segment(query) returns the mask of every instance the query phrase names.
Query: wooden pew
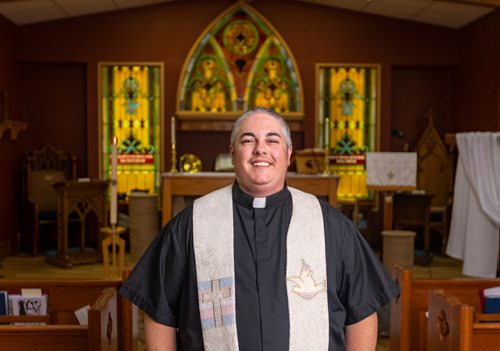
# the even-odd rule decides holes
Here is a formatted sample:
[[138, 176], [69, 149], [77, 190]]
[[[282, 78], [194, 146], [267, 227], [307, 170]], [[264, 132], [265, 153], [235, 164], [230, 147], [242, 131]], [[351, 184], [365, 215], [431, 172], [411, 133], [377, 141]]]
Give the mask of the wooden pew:
[[500, 315], [496, 314], [482, 314], [478, 313], [475, 307], [469, 304], [464, 303], [454, 296], [450, 295], [446, 295], [444, 291], [440, 289], [434, 289], [429, 292], [429, 316], [427, 330], [427, 350], [432, 351], [472, 351], [476, 350], [487, 351], [500, 350]]
[[[80, 351], [118, 351], [117, 324], [117, 295], [115, 287], [109, 287], [104, 289], [88, 312], [88, 326], [84, 326], [73, 324], [22, 325], [0, 325], [0, 344], [5, 351], [18, 351], [34, 349], [38, 351], [61, 351], [65, 350]], [[35, 316], [9, 316], [5, 318], [0, 317], [0, 321], [31, 322], [41, 320]]]
[[428, 298], [429, 290], [434, 289], [442, 289], [448, 294], [454, 296], [463, 301], [467, 301], [479, 311], [481, 306], [479, 294], [479, 290], [490, 287], [496, 286], [500, 286], [500, 279], [475, 279], [469, 278], [435, 279], [413, 279], [412, 271], [395, 266], [392, 272], [392, 276], [399, 285], [402, 291], [399, 297], [391, 302], [390, 341], [390, 351], [422, 351], [426, 350], [427, 329], [427, 320], [424, 313], [428, 310]]
[[[50, 280], [0, 279], [0, 290], [11, 291], [19, 290], [22, 288], [39, 288], [48, 295], [48, 316], [40, 319], [39, 321], [48, 323], [46, 326], [18, 326], [23, 329], [23, 333], [30, 333], [29, 329], [36, 327], [36, 331], [42, 327], [60, 335], [62, 340], [68, 332], [75, 333], [78, 329], [83, 338], [87, 334], [86, 327], [79, 326], [74, 311], [87, 305], [93, 305], [97, 304], [101, 295], [106, 288], [113, 288], [116, 290], [121, 286], [122, 280], [118, 279], [78, 279], [70, 280], [56, 279]], [[118, 350], [128, 351], [132, 350], [132, 336], [130, 333], [131, 320], [132, 316], [130, 303], [124, 299], [117, 293], [114, 300], [116, 313], [116, 317], [112, 317], [112, 326], [117, 330], [116, 337], [118, 345]], [[4, 321], [9, 322], [10, 316], [0, 316], [0, 322]], [[1, 349], [4, 350], [2, 341], [0, 340]], [[1, 324], [0, 328], [9, 327]], [[89, 321], [91, 317], [93, 313], [89, 313]], [[68, 348], [70, 351], [74, 348]]]

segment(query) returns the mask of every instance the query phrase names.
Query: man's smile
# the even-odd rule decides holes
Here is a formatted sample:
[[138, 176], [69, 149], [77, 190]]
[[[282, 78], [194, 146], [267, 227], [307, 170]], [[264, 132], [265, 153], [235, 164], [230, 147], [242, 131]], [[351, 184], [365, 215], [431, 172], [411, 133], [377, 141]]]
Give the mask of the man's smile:
[[254, 161], [256, 162], [252, 162], [252, 165], [256, 167], [266, 167], [271, 165], [271, 163], [264, 161]]

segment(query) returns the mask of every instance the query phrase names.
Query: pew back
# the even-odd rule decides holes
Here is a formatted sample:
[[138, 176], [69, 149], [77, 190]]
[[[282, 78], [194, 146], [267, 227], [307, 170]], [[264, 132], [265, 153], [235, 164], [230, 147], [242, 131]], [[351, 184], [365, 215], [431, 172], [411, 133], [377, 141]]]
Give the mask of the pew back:
[[10, 325], [6, 326], [2, 325], [0, 328], [0, 342], [2, 346], [2, 350], [9, 351], [24, 351], [28, 350], [47, 351], [61, 351], [65, 350], [78, 351], [89, 351], [87, 342], [88, 336], [88, 329], [86, 326], [72, 325], [48, 325], [26, 326]]
[[110, 280], [106, 279], [94, 280], [57, 280], [59, 279], [49, 280], [0, 279], [0, 290], [9, 291], [19, 291], [24, 288], [39, 288], [48, 295], [48, 303], [50, 324], [78, 324], [78, 321], [74, 314], [74, 311], [87, 305], [92, 305], [102, 293], [106, 287], [113, 287], [117, 289], [121, 286], [121, 280]]
[[429, 316], [427, 332], [427, 349], [430, 351], [467, 351], [471, 350], [472, 334], [472, 326], [474, 314], [474, 308], [470, 305], [463, 304], [454, 296], [447, 296], [443, 290], [438, 289], [429, 291]]
[[430, 351], [469, 351], [478, 350], [491, 351], [500, 349], [499, 341], [500, 339], [500, 315], [484, 315], [477, 313], [475, 307], [460, 300], [454, 296], [448, 295], [442, 290], [437, 289], [429, 291], [429, 317], [427, 331], [427, 349]]
[[[0, 325], [0, 344], [5, 351], [18, 351], [32, 349], [39, 351], [61, 351], [65, 350], [86, 351], [118, 351], [117, 326], [117, 296], [115, 287], [105, 288], [90, 308], [88, 312], [88, 326], [69, 324], [27, 325]], [[20, 317], [10, 316], [7, 320], [22, 322], [33, 322], [38, 321], [38, 316], [18, 316]]]
[[115, 288], [106, 288], [88, 312], [89, 342], [89, 350], [110, 351], [118, 351], [117, 318], [117, 310], [118, 306], [117, 297], [117, 293]]
[[[399, 283], [401, 290], [401, 294], [399, 298], [391, 302], [391, 316], [390, 333], [391, 337], [390, 350], [395, 351], [399, 350], [404, 351], [422, 351], [426, 349], [427, 320], [424, 313], [428, 310], [428, 301], [429, 291], [433, 289], [443, 289], [447, 295], [454, 296], [461, 301], [466, 301], [480, 312], [481, 306], [479, 291], [482, 289], [495, 286], [500, 286], [500, 279], [476, 279], [468, 278], [436, 279], [413, 279], [412, 272], [399, 266], [395, 266], [392, 272], [392, 276]], [[393, 341], [393, 334], [395, 338]]]

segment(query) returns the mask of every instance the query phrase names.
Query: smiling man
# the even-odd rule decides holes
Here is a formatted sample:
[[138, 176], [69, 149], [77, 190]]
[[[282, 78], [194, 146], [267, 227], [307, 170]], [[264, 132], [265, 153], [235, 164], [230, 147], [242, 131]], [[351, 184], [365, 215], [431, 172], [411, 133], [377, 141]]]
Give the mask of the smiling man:
[[236, 121], [231, 135], [230, 150], [235, 170], [234, 184], [199, 198], [166, 225], [136, 266], [131, 276], [119, 291], [145, 312], [145, 337], [148, 350], [371, 350], [375, 350], [377, 330], [376, 312], [400, 292], [368, 245], [349, 220], [338, 211], [314, 196], [286, 186], [286, 175], [292, 152], [290, 130], [284, 119], [272, 110], [257, 108], [247, 112]]

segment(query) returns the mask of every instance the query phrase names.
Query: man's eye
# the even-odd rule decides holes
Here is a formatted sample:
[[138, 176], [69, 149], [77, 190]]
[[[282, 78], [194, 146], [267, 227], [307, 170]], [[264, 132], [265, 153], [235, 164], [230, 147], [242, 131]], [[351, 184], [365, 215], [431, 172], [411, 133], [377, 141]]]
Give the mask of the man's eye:
[[279, 143], [279, 140], [273, 139], [269, 139], [268, 142], [271, 143]]
[[242, 144], [251, 143], [254, 141], [251, 139], [243, 139], [241, 142]]

